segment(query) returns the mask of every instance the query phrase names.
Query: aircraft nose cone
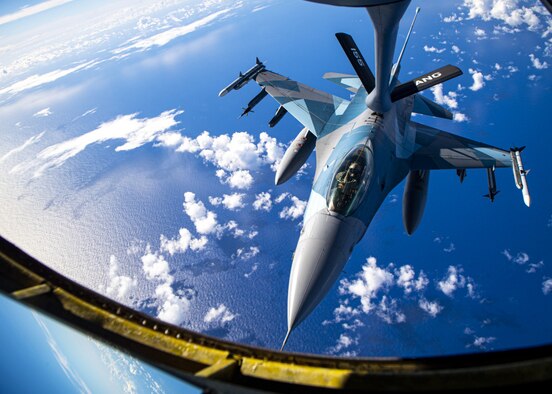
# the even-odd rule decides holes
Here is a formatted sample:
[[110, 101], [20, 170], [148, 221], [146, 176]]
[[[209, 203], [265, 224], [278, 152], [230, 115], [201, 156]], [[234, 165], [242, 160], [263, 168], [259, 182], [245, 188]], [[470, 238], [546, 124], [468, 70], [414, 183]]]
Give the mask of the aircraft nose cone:
[[350, 218], [341, 218], [322, 211], [313, 215], [305, 225], [294, 255], [290, 277], [288, 293], [288, 331], [290, 331], [305, 319], [320, 302], [338, 278], [349, 257], [354, 245], [360, 240], [366, 227], [363, 223], [356, 219]]

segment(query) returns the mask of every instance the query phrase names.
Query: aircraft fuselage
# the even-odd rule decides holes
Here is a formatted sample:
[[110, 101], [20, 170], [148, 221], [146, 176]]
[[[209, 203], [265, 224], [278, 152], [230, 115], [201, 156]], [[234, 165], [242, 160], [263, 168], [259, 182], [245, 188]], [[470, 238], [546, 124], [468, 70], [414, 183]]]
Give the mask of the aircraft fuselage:
[[290, 331], [307, 317], [334, 284], [351, 254], [355, 245], [360, 241], [377, 211], [391, 190], [407, 176], [409, 169], [407, 152], [403, 149], [413, 142], [414, 135], [408, 131], [407, 121], [410, 117], [412, 100], [405, 100], [392, 106], [390, 110], [383, 114], [367, 109], [343, 126], [321, 138], [319, 143], [326, 143], [323, 139], [328, 137], [335, 145], [326, 158], [317, 157], [317, 167], [322, 169], [316, 174], [304, 219], [304, 224], [294, 255], [290, 277], [288, 299], [288, 322]]

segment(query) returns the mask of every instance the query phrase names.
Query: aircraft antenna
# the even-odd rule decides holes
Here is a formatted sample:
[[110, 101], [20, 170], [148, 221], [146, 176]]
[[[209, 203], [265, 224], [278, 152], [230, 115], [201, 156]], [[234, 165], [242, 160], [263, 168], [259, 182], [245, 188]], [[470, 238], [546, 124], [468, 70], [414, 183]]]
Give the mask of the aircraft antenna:
[[393, 67], [391, 75], [391, 87], [393, 87], [396, 83], [397, 78], [400, 71], [400, 64], [410, 37], [418, 15], [421, 9], [420, 7], [416, 7], [415, 14], [408, 32], [405, 41], [399, 54], [398, 60]]

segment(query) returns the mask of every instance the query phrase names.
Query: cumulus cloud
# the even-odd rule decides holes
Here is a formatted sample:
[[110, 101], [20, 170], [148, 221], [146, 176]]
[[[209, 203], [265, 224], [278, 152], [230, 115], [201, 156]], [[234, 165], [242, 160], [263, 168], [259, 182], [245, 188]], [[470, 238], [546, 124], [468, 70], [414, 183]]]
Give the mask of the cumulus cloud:
[[450, 91], [445, 95], [443, 91], [443, 86], [441, 83], [430, 88], [434, 96], [434, 101], [438, 104], [444, 105], [451, 109], [455, 109], [458, 107], [458, 103], [457, 99], [458, 95], [455, 91]]
[[478, 36], [478, 39], [484, 38], [486, 35], [486, 31], [480, 28], [475, 28], [474, 33], [477, 38]]
[[279, 217], [283, 219], [290, 220], [295, 220], [303, 216], [308, 201], [301, 200], [297, 197], [288, 193], [284, 193], [279, 196], [275, 201], [277, 203], [282, 203], [286, 199], [291, 200], [292, 204], [283, 208], [279, 213]]
[[425, 52], [433, 53], [437, 53], [438, 54], [442, 53], [447, 49], [445, 48], [437, 48], [433, 46], [424, 45], [423, 49], [424, 49]]
[[459, 54], [461, 50], [460, 49], [457, 45], [452, 45], [451, 49], [453, 52], [457, 54], [458, 52]]
[[520, 6], [518, 0], [464, 0], [463, 6], [468, 8], [468, 19], [472, 19], [479, 18], [485, 21], [489, 21], [494, 20], [499, 21], [511, 28], [517, 28], [526, 25], [529, 30], [535, 30], [539, 27], [540, 23], [538, 15], [538, 10], [536, 6], [529, 7], [525, 6]]
[[236, 252], [234, 257], [242, 260], [248, 260], [258, 255], [260, 251], [260, 248], [256, 246], [251, 246], [247, 248], [239, 248]]
[[329, 354], [340, 354], [343, 356], [354, 357], [356, 354], [356, 352], [347, 352], [346, 354], [342, 354], [344, 350], [349, 348], [354, 345], [358, 345], [358, 338], [354, 338], [349, 335], [343, 333], [337, 340], [336, 345], [330, 348], [328, 351]]
[[473, 82], [472, 86], [468, 88], [473, 91], [477, 91], [481, 89], [485, 86], [484, 76], [482, 72], [469, 68], [469, 72], [472, 76]]
[[401, 311], [399, 309], [397, 300], [389, 297], [388, 295], [383, 295], [376, 310], [376, 315], [384, 321], [389, 324], [398, 323], [404, 323], [406, 320], [406, 315]]
[[548, 67], [548, 63], [545, 61], [543, 62], [533, 54], [530, 54], [529, 56], [532, 64], [534, 68], [541, 70], [549, 68]]
[[190, 302], [186, 297], [182, 289], [175, 291], [172, 286], [174, 282], [174, 278], [171, 274], [169, 265], [164, 256], [157, 253], [152, 252], [148, 245], [146, 252], [141, 258], [143, 270], [147, 279], [158, 283], [155, 289], [155, 298], [158, 306], [157, 315], [158, 318], [167, 322], [178, 325], [182, 324], [185, 320], [189, 311], [190, 306]]
[[443, 309], [443, 308], [439, 303], [435, 301], [431, 302], [424, 298], [420, 298], [419, 302], [419, 306], [422, 310], [426, 312], [432, 317], [436, 317]]
[[172, 147], [178, 152], [191, 153], [214, 165], [217, 169], [216, 174], [222, 183], [228, 184], [231, 188], [242, 189], [248, 189], [254, 181], [250, 171], [256, 171], [263, 165], [269, 165], [274, 172], [284, 153], [284, 146], [265, 132], [260, 133], [258, 143], [256, 137], [246, 132], [237, 132], [230, 135], [224, 134], [217, 136], [212, 136], [209, 132], [205, 131], [194, 139], [176, 132], [166, 133], [158, 139], [158, 146]]
[[454, 112], [453, 115], [453, 121], [458, 122], [467, 122], [469, 121], [469, 117], [463, 113], [458, 112]]
[[109, 282], [107, 286], [100, 285], [100, 291], [105, 292], [106, 295], [114, 298], [117, 300], [121, 301], [127, 298], [133, 288], [135, 288], [137, 284], [136, 278], [132, 278], [128, 276], [118, 274], [119, 267], [119, 263], [115, 255], [111, 255], [110, 258], [108, 274]]
[[271, 194], [268, 192], [261, 192], [261, 193], [255, 195], [255, 200], [253, 204], [253, 208], [256, 210], [263, 210], [267, 212], [268, 212], [272, 209], [272, 205]]
[[117, 152], [135, 149], [147, 143], [154, 141], [158, 136], [179, 123], [175, 118], [184, 111], [173, 110], [163, 112], [158, 116], [150, 118], [137, 118], [138, 114], [122, 115], [113, 120], [103, 123], [96, 129], [74, 138], [48, 147], [37, 154], [36, 159], [28, 163], [23, 163], [13, 168], [11, 172], [22, 172], [30, 169], [34, 170], [34, 177], [39, 177], [48, 169], [61, 166], [67, 161], [86, 149], [90, 145], [113, 140], [123, 140], [123, 143], [115, 148]]
[[196, 229], [199, 234], [210, 234], [215, 232], [218, 224], [217, 215], [213, 212], [207, 210], [203, 202], [196, 200], [194, 192], [186, 192], [184, 195], [184, 201], [183, 206], [185, 212], [193, 223]]
[[495, 337], [478, 337], [476, 336], [473, 341], [472, 346], [483, 349], [486, 349], [489, 344], [493, 343], [496, 339]]
[[540, 268], [544, 266], [544, 262], [542, 260], [535, 263], [534, 262], [530, 262], [530, 258], [528, 254], [524, 252], [519, 252], [514, 255], [506, 248], [502, 253], [508, 260], [522, 266], [528, 267], [526, 269], [526, 273], [534, 273]]
[[231, 188], [238, 189], [249, 189], [252, 185], [254, 180], [249, 170], [237, 170], [229, 174], [223, 170], [217, 170], [216, 174], [223, 184], [228, 184]]
[[551, 293], [552, 291], [552, 278], [550, 278], [545, 280], [544, 280], [542, 284], [542, 290], [545, 295], [547, 295]]
[[221, 304], [217, 307], [213, 307], [209, 309], [203, 319], [207, 323], [219, 326], [223, 326], [235, 319], [238, 315], [231, 312], [225, 304]]
[[366, 264], [362, 266], [362, 271], [356, 275], [356, 279], [352, 280], [344, 279], [340, 281], [339, 290], [340, 294], [349, 294], [358, 299], [359, 297], [363, 312], [368, 313], [374, 308], [373, 301], [380, 291], [393, 285], [394, 281], [394, 274], [377, 266], [377, 261], [375, 257], [369, 257]]
[[463, 273], [463, 269], [455, 266], [449, 266], [448, 269], [447, 275], [440, 281], [437, 284], [438, 289], [448, 296], [453, 298], [453, 294], [459, 289], [466, 288], [469, 284], [468, 291], [468, 296], [473, 298], [475, 297], [473, 280], [469, 277], [465, 277], [462, 273]]
[[243, 193], [233, 193], [229, 195], [227, 194], [223, 194], [223, 197], [209, 197], [209, 202], [213, 205], [217, 206], [221, 205], [225, 208], [233, 211], [238, 210], [246, 206], [243, 201], [246, 195]]
[[160, 251], [168, 253], [172, 256], [176, 253], [183, 253], [190, 249], [190, 250], [195, 251], [203, 250], [205, 247], [208, 241], [206, 237], [202, 235], [200, 238], [194, 238], [191, 233], [187, 228], [180, 228], [178, 236], [174, 238], [168, 239], [163, 233], [160, 237]]
[[414, 291], [423, 291], [427, 286], [429, 282], [428, 278], [422, 270], [418, 275], [418, 278], [416, 278], [416, 274], [414, 268], [410, 265], [405, 265], [394, 271], [397, 278], [396, 282], [398, 286], [403, 288], [406, 295], [410, 294]]
[[51, 115], [52, 113], [52, 112], [49, 107], [47, 107], [33, 114], [33, 117], [47, 117]]

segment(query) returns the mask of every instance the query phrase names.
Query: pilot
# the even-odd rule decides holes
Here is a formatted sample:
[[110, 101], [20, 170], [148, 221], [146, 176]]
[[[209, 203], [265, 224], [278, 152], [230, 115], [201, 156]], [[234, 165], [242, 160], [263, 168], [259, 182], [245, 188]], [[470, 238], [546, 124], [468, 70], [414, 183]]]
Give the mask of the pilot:
[[334, 190], [330, 205], [330, 210], [337, 211], [344, 211], [353, 198], [358, 188], [361, 172], [361, 165], [356, 162], [352, 162], [347, 168], [346, 170], [340, 172], [336, 174], [337, 186]]
[[356, 162], [352, 162], [346, 171], [342, 171], [338, 173], [336, 177], [338, 182], [338, 188], [342, 189], [342, 190], [355, 188], [355, 187], [358, 182], [361, 170], [360, 164]]

